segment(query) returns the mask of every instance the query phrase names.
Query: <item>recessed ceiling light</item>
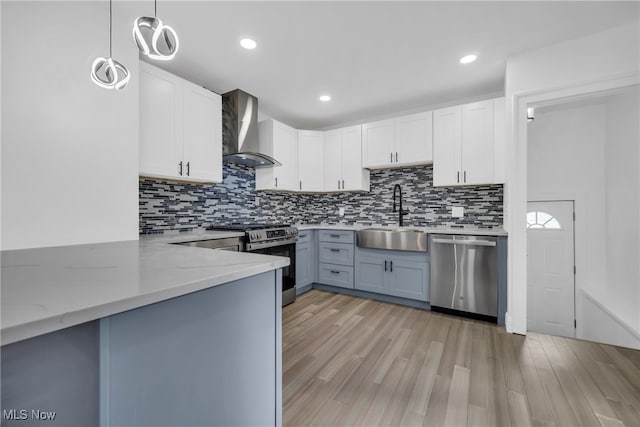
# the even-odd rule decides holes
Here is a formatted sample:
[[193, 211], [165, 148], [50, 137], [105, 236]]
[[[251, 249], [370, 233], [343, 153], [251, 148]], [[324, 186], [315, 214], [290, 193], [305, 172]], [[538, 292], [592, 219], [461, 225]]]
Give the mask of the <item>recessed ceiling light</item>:
[[327, 102], [331, 100], [331, 96], [327, 95], [322, 95], [319, 97], [320, 101]]
[[245, 38], [240, 41], [241, 46], [247, 49], [251, 50], [256, 48], [257, 44], [253, 39], [247, 38]]
[[471, 55], [467, 55], [461, 58], [460, 61], [463, 64], [467, 64], [473, 62], [477, 59], [477, 55], [473, 54], [469, 54]]

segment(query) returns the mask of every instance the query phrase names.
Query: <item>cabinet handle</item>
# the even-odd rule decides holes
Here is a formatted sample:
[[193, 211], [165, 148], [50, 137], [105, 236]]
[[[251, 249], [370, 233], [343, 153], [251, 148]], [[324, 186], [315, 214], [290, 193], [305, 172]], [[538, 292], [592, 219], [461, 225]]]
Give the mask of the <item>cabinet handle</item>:
[[190, 162], [187, 162], [186, 165], [186, 171], [187, 169], [186, 175], [189, 176], [190, 176]]
[[300, 179], [299, 184], [299, 188], [301, 191], [302, 187], [302, 183]]
[[299, 239], [303, 239], [306, 238], [306, 234], [299, 234]]
[[340, 271], [334, 270], [330, 270], [330, 273], [335, 274], [340, 274]]
[[391, 151], [390, 156], [390, 162], [393, 163], [393, 154]]
[[466, 183], [466, 172], [465, 170], [463, 174], [464, 178], [462, 179], [464, 179], [464, 183]]
[[398, 152], [396, 152], [395, 155], [395, 161], [397, 164], [398, 160]]
[[461, 182], [460, 181], [460, 173], [458, 170], [457, 175], [457, 183]]
[[275, 177], [275, 187], [278, 187], [278, 179], [279, 178]]
[[345, 188], [344, 181], [343, 179], [342, 181], [342, 189], [344, 189]]
[[387, 269], [387, 260], [385, 260], [384, 263], [384, 270], [386, 273]]
[[340, 180], [338, 180], [338, 189], [340, 189]]
[[179, 163], [179, 175], [182, 176], [183, 174], [183, 163], [181, 160]]
[[330, 251], [333, 252], [340, 252], [340, 250], [338, 249], [330, 248]]
[[390, 261], [390, 272], [393, 272], [393, 261]]
[[340, 238], [340, 235], [338, 234], [330, 234], [330, 237], [335, 238]]

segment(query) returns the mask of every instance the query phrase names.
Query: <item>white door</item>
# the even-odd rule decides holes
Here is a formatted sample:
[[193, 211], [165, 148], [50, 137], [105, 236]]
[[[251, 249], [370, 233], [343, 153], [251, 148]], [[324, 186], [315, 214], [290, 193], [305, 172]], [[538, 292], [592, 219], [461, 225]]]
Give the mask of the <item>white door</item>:
[[528, 261], [527, 330], [553, 335], [575, 337], [574, 274], [574, 207], [572, 201], [528, 202], [527, 225]]

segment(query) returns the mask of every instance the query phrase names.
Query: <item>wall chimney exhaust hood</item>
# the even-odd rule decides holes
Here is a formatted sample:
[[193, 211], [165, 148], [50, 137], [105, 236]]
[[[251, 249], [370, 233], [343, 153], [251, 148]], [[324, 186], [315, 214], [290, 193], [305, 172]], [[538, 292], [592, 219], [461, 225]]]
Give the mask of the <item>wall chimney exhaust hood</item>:
[[243, 91], [236, 89], [222, 95], [223, 154], [224, 160], [254, 167], [261, 167], [278, 166], [282, 164], [269, 156], [260, 152], [259, 148], [257, 114], [258, 110], [258, 99]]

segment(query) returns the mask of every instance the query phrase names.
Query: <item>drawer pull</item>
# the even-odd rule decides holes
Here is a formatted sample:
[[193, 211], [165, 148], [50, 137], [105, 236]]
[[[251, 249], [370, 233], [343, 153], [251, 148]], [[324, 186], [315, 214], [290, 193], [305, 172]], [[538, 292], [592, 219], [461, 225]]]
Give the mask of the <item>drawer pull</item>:
[[330, 248], [330, 251], [333, 252], [340, 252], [340, 249], [338, 249]]
[[330, 273], [335, 274], [340, 274], [340, 271], [334, 270], [330, 270]]
[[331, 234], [330, 237], [335, 238], [339, 238], [342, 237], [338, 234]]

